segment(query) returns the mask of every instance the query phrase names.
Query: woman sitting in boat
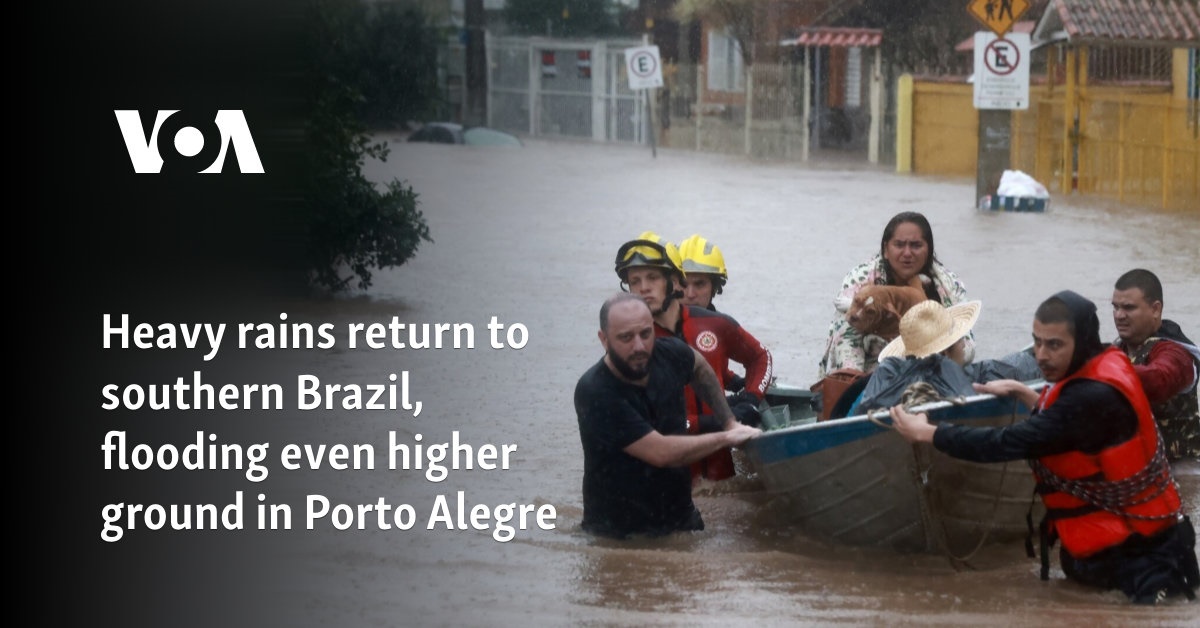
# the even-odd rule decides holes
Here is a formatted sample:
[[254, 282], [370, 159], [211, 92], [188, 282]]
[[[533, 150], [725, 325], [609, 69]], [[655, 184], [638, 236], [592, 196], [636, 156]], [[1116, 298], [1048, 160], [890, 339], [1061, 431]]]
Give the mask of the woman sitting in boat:
[[[936, 257], [932, 230], [926, 217], [916, 212], [903, 212], [894, 216], [884, 228], [879, 253], [850, 271], [844, 279], [840, 291], [834, 300], [836, 315], [830, 326], [826, 349], [819, 365], [819, 378], [842, 367], [867, 372], [875, 368], [878, 354], [886, 342], [875, 336], [862, 337], [846, 320], [845, 314], [854, 297], [863, 286], [873, 284], [900, 286], [920, 284], [927, 297], [949, 307], [967, 300], [965, 287], [955, 274], [942, 265]], [[974, 358], [974, 335], [968, 334], [964, 340], [962, 350], [966, 364]]]
[[880, 408], [887, 408], [899, 402], [906, 389], [915, 382], [927, 382], [943, 398], [963, 397], [975, 394], [971, 378], [963, 367], [966, 361], [965, 342], [979, 316], [981, 305], [979, 301], [964, 302], [946, 308], [931, 299], [913, 306], [900, 320], [900, 335], [886, 346], [880, 353], [878, 366], [869, 376], [858, 400], [847, 411], [846, 416]]

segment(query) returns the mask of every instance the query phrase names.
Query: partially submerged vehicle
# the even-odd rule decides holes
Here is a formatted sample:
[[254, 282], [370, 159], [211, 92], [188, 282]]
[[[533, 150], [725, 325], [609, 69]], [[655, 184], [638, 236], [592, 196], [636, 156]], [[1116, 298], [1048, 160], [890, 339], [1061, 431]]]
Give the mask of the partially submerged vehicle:
[[428, 122], [413, 132], [407, 137], [407, 142], [418, 142], [471, 145], [476, 146], [523, 146], [521, 140], [512, 134], [502, 131], [485, 127], [467, 127], [457, 123], [449, 122]]

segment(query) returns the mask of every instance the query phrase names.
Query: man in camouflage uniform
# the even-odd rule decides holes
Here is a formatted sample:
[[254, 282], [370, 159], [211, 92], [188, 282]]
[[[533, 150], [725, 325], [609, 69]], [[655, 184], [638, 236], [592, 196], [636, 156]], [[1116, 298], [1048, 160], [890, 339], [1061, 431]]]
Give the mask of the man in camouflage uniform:
[[1162, 318], [1163, 296], [1161, 282], [1151, 271], [1135, 268], [1121, 276], [1115, 284], [1112, 302], [1114, 321], [1119, 337], [1113, 344], [1123, 350], [1132, 362], [1150, 402], [1170, 460], [1200, 457], [1200, 413], [1197, 395], [1198, 369], [1200, 365], [1200, 349], [1184, 335], [1177, 323]]

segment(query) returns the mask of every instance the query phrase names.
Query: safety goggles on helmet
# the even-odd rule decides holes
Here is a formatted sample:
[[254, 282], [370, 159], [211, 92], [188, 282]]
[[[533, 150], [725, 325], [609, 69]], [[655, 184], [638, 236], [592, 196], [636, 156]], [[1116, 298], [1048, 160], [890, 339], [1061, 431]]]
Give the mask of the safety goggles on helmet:
[[673, 244], [658, 237], [652, 232], [645, 232], [637, 239], [629, 241], [622, 245], [618, 251], [615, 262], [615, 271], [624, 282], [627, 268], [639, 266], [646, 266], [662, 268], [669, 272], [683, 273], [681, 261], [678, 251]]

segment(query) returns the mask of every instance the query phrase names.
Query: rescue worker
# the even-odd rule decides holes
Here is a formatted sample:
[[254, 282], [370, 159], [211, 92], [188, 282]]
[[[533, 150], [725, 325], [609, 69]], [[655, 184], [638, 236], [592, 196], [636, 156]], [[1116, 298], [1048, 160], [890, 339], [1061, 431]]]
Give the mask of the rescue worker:
[[[653, 232], [648, 231], [621, 246], [616, 256], [615, 267], [622, 289], [641, 297], [649, 306], [654, 318], [656, 335], [678, 337], [700, 352], [721, 380], [722, 387], [726, 388], [725, 378], [730, 360], [738, 362], [746, 369], [746, 396], [730, 408], [739, 422], [757, 428], [761, 423], [761, 414], [758, 408], [772, 380], [772, 359], [769, 351], [730, 316], [698, 307], [684, 305], [681, 299], [684, 274], [678, 248]], [[689, 387], [685, 390], [688, 416], [688, 431], [693, 434], [717, 431], [725, 427], [706, 402]], [[692, 465], [693, 477], [714, 480], [728, 479], [736, 474], [730, 450], [726, 448]]]
[[[720, 248], [698, 234], [694, 234], [681, 242], [679, 248], [684, 276], [682, 301], [685, 305], [696, 306], [717, 312], [713, 299], [716, 295], [721, 294], [728, 278], [724, 257]], [[730, 369], [725, 375], [724, 382], [727, 390], [735, 394], [735, 398], [729, 400], [731, 406], [744, 401], [755, 401], [744, 394], [745, 378]]]
[[[1076, 293], [1064, 290], [1043, 302], [1036, 311], [1032, 329], [1035, 354], [1047, 384], [1040, 394], [1017, 380], [999, 380], [974, 386], [977, 391], [1000, 396], [1012, 395], [1034, 410], [1029, 419], [1007, 427], [976, 428], [946, 424], [931, 425], [926, 414], [913, 415], [897, 404], [890, 411], [896, 430], [909, 442], [926, 442], [951, 456], [984, 463], [1028, 458], [1037, 482], [1037, 490], [1047, 510], [1040, 527], [1043, 581], [1049, 578], [1049, 548], [1061, 539], [1060, 565], [1069, 579], [1104, 589], [1120, 588], [1134, 603], [1151, 604], [1179, 594], [1193, 600], [1200, 581], [1192, 522], [1182, 511], [1181, 501], [1148, 400], [1128, 359], [1117, 348], [1101, 343], [1095, 304]], [[1026, 546], [1032, 556], [1032, 542]]]
[[687, 305], [692, 305], [715, 311], [713, 300], [716, 295], [721, 294], [728, 277], [722, 250], [698, 234], [694, 234], [680, 243], [678, 248], [682, 261], [682, 269], [684, 273], [683, 302]]
[[1155, 274], [1145, 269], [1134, 269], [1123, 274], [1115, 284], [1112, 300], [1114, 324], [1119, 337], [1113, 344], [1123, 351], [1134, 366], [1149, 400], [1170, 460], [1200, 457], [1200, 406], [1197, 394], [1198, 369], [1200, 365], [1200, 349], [1185, 336], [1177, 323], [1163, 318], [1163, 292], [1161, 283]]

